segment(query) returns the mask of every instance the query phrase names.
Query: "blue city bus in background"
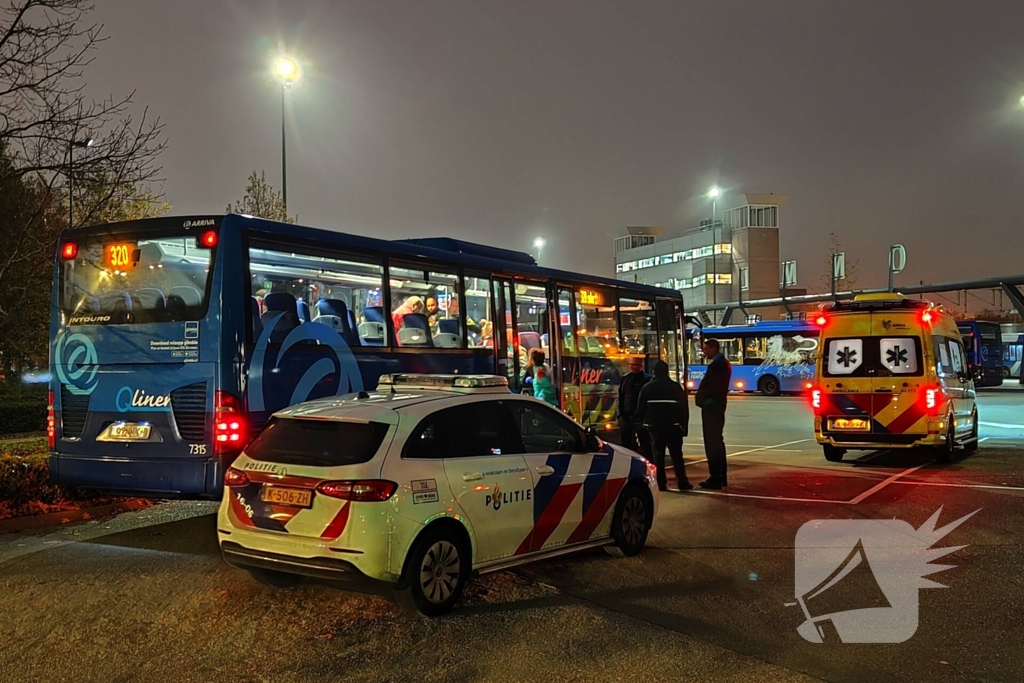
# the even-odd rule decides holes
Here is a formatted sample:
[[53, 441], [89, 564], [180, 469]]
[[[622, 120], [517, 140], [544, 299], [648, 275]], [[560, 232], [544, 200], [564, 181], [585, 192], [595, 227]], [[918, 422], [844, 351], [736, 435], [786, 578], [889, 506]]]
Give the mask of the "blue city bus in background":
[[1003, 374], [1003, 379], [1022, 379], [1021, 368], [1024, 355], [1024, 334], [1018, 333], [1002, 333], [1002, 352]]
[[814, 377], [814, 365], [821, 328], [806, 321], [769, 321], [742, 325], [696, 328], [687, 328], [689, 359], [687, 385], [690, 389], [696, 388], [706, 371], [701, 346], [704, 339], [713, 338], [719, 340], [721, 351], [732, 364], [732, 391], [745, 392], [759, 392], [770, 397], [785, 393], [804, 392]]
[[682, 297], [680, 292], [540, 267], [526, 254], [444, 238], [390, 241], [234, 215], [214, 217], [167, 217], [70, 230], [61, 236], [55, 261], [50, 338], [51, 375], [48, 426], [51, 477], [56, 483], [159, 497], [217, 498], [222, 492], [222, 472], [275, 411], [298, 402], [374, 389], [382, 373], [482, 373], [506, 376], [513, 391], [525, 389], [530, 350], [544, 351], [561, 407], [586, 426], [616, 431], [618, 383], [631, 358], [642, 357], [649, 371], [656, 359], [665, 359], [677, 379], [684, 376]]
[[1000, 386], [1003, 381], [1003, 370], [1001, 329], [999, 323], [974, 320], [961, 320], [956, 322], [963, 340], [969, 366], [973, 369], [976, 387]]

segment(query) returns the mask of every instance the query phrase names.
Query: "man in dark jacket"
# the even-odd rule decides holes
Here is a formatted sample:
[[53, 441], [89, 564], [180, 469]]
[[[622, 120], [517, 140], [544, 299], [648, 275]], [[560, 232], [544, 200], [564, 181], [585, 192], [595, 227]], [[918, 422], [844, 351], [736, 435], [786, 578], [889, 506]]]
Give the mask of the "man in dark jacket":
[[731, 379], [731, 364], [720, 351], [720, 343], [715, 339], [706, 339], [702, 345], [707, 364], [707, 371], [698, 388], [695, 399], [696, 405], [702, 409], [702, 422], [704, 442], [710, 477], [699, 485], [706, 489], [720, 489], [727, 486], [727, 460], [723, 434], [728, 393]]
[[682, 452], [683, 438], [687, 434], [689, 414], [686, 392], [680, 384], [669, 377], [669, 365], [660, 360], [655, 363], [653, 370], [654, 378], [641, 389], [638, 403], [637, 418], [648, 431], [653, 449], [653, 460], [657, 468], [658, 487], [662, 491], [667, 490], [667, 478], [665, 470], [665, 448], [669, 450], [679, 490], [689, 490], [693, 488], [686, 475]]
[[644, 433], [642, 428], [637, 429], [636, 415], [641, 391], [651, 378], [644, 372], [643, 358], [635, 357], [630, 359], [629, 368], [629, 373], [622, 378], [619, 389], [618, 403], [620, 416], [621, 442], [623, 446], [632, 450], [637, 450], [648, 458], [650, 453], [650, 447], [649, 440]]

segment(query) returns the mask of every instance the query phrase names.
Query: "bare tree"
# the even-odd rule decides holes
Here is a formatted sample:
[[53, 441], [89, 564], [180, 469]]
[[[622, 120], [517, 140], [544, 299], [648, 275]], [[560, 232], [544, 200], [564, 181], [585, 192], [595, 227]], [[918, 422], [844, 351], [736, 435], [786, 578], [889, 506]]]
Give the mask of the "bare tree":
[[[828, 239], [828, 254], [825, 271], [819, 282], [818, 288], [825, 293], [831, 292], [831, 277], [833, 265], [833, 255], [844, 251], [836, 232], [829, 232]], [[860, 259], [853, 259], [845, 258], [845, 278], [839, 278], [836, 282], [836, 291], [848, 291], [854, 289], [857, 284], [857, 271]]]
[[237, 213], [285, 222], [294, 222], [294, 217], [288, 217], [282, 195], [266, 180], [265, 171], [258, 172], [254, 171], [249, 176], [246, 190], [242, 200], [235, 203], [233, 207], [229, 204], [226, 209], [226, 213]]
[[[52, 264], [58, 232], [69, 225], [68, 210], [59, 210], [74, 195], [74, 225], [99, 223], [110, 211], [111, 203], [140, 193], [158, 202], [147, 186], [160, 181], [157, 159], [166, 145], [162, 124], [134, 106], [134, 92], [97, 101], [84, 96], [85, 74], [104, 38], [101, 25], [88, 21], [94, 5], [86, 0], [3, 0], [0, 10], [0, 188], [17, 188], [20, 201], [29, 203], [8, 208], [0, 226], [0, 293], [24, 289], [25, 264]], [[8, 317], [21, 298], [4, 296], [0, 298], [0, 329], [9, 329]]]

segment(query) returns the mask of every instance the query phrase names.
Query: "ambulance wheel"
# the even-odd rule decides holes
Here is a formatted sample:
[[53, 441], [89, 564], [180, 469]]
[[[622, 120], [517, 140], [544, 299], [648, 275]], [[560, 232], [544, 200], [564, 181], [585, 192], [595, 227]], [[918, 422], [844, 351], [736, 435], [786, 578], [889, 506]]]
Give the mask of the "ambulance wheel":
[[841, 462], [845, 454], [846, 450], [830, 444], [823, 444], [823, 450], [824, 456], [828, 462]]
[[781, 388], [779, 380], [776, 377], [768, 375], [761, 378], [758, 384], [758, 387], [761, 393], [766, 396], [777, 396], [781, 394]]
[[644, 548], [653, 520], [653, 505], [649, 492], [638, 484], [630, 484], [624, 489], [619, 498], [612, 521], [611, 534], [614, 544], [605, 548], [610, 554], [627, 557], [636, 555]]
[[977, 451], [979, 444], [979, 430], [977, 409], [972, 413], [972, 431], [969, 438], [964, 445], [964, 449], [967, 454], [971, 454]]
[[470, 553], [463, 539], [451, 530], [441, 527], [426, 530], [415, 543], [406, 560], [403, 576], [395, 591], [396, 602], [405, 610], [413, 613], [418, 612], [430, 617], [440, 616], [450, 611], [458, 600], [470, 573], [471, 563]]
[[247, 570], [250, 575], [259, 584], [275, 588], [291, 588], [300, 584], [303, 580], [303, 576], [272, 570], [256, 568], [252, 568]]
[[956, 447], [955, 432], [952, 418], [949, 418], [946, 436], [944, 444], [936, 447], [936, 457], [939, 462], [945, 463], [949, 463], [953, 461]]

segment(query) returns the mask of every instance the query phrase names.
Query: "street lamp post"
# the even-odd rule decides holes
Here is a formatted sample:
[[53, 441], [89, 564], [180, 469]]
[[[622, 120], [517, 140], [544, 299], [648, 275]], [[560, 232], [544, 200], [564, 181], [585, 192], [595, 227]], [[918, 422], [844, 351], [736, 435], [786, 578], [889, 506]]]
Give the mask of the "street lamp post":
[[286, 112], [285, 107], [286, 101], [285, 92], [297, 81], [299, 74], [299, 67], [295, 60], [285, 55], [277, 59], [274, 66], [274, 70], [281, 83], [281, 126], [282, 160], [282, 198], [286, 216], [287, 214], [287, 174], [286, 151]]
[[74, 220], [73, 205], [74, 185], [73, 187], [74, 180], [73, 176], [74, 172], [74, 148], [88, 148], [92, 146], [94, 141], [91, 137], [84, 140], [73, 140], [69, 141], [68, 153], [69, 159], [68, 170], [69, 218], [68, 229], [72, 228]]
[[720, 188], [716, 186], [712, 186], [707, 193], [707, 197], [711, 199], [712, 203], [712, 236], [713, 240], [712, 249], [712, 286], [713, 304], [717, 304], [717, 255], [716, 251], [717, 245], [717, 224], [716, 219], [717, 199], [721, 194]]
[[537, 262], [539, 266], [541, 259], [541, 254], [542, 250], [546, 243], [545, 239], [541, 237], [538, 237], [534, 240], [533, 245], [537, 251]]

